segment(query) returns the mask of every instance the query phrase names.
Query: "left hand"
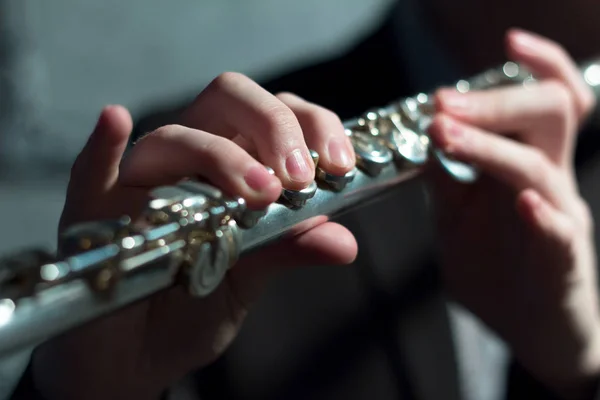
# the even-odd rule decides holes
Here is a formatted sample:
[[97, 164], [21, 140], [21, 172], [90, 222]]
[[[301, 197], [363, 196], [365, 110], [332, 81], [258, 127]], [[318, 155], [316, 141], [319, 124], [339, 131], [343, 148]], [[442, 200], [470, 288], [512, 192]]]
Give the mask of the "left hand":
[[546, 39], [521, 31], [511, 31], [507, 38], [508, 53], [512, 59], [526, 65], [541, 81], [528, 88], [513, 86], [463, 94], [442, 89], [437, 96], [439, 114], [430, 129], [431, 138], [448, 153], [458, 159], [478, 165], [482, 172], [480, 180], [472, 185], [457, 184], [438, 170], [432, 172], [444, 277], [451, 294], [505, 339], [519, 362], [544, 384], [566, 398], [579, 399], [600, 376], [600, 321], [592, 218], [586, 203], [579, 193], [573, 163], [578, 127], [595, 104], [592, 92], [584, 83], [573, 61], [561, 47]]
[[[79, 222], [130, 215], [134, 219], [144, 207], [150, 188], [175, 183], [184, 178], [199, 176], [216, 185], [229, 195], [244, 197], [250, 209], [262, 209], [278, 199], [282, 187], [298, 189], [314, 179], [314, 163], [301, 166], [298, 157], [308, 153], [308, 146], [319, 151], [321, 167], [332, 174], [343, 175], [354, 166], [351, 144], [345, 134], [341, 121], [331, 112], [291, 94], [272, 95], [242, 74], [226, 73], [214, 80], [184, 112], [185, 125], [170, 125], [162, 127], [141, 139], [121, 163], [132, 125], [129, 113], [121, 107], [108, 107], [102, 114], [94, 132], [73, 166], [67, 199], [61, 221], [61, 229]], [[208, 365], [224, 352], [238, 333], [251, 305], [258, 297], [271, 277], [286, 268], [308, 265], [338, 265], [351, 263], [357, 252], [355, 239], [347, 229], [320, 216], [307, 221], [287, 238], [239, 260], [216, 290], [205, 298], [191, 298], [182, 286], [174, 287], [44, 343], [34, 354], [33, 371], [37, 386], [47, 399], [155, 399], [164, 390], [191, 370]], [[277, 176], [271, 176], [265, 168], [265, 164], [273, 167]]]

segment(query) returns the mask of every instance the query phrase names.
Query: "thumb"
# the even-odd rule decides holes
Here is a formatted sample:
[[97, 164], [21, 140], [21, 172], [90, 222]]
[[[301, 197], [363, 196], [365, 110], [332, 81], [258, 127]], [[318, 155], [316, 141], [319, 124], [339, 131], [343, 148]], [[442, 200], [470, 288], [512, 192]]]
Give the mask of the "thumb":
[[94, 193], [104, 192], [112, 187], [118, 178], [119, 166], [121, 159], [126, 148], [133, 125], [131, 115], [124, 107], [111, 105], [104, 108], [98, 120], [95, 128], [83, 149], [78, 156], [73, 166], [71, 174], [71, 183], [77, 187], [84, 187]]
[[106, 200], [106, 195], [115, 184], [118, 178], [119, 166], [123, 154], [126, 148], [133, 123], [129, 112], [121, 106], [107, 106], [103, 110], [92, 133], [83, 149], [77, 157], [73, 165], [67, 191], [67, 197], [64, 205], [59, 224], [59, 233], [68, 225], [80, 220], [87, 214], [92, 215]]
[[356, 239], [348, 229], [336, 223], [328, 222], [324, 215], [307, 220], [295, 227], [293, 231], [289, 233], [287, 238], [256, 252], [245, 255], [239, 263], [232, 268], [229, 275], [229, 283], [237, 298], [246, 307], [250, 306], [260, 295], [269, 281], [279, 273], [292, 268], [314, 265], [347, 265], [352, 263], [356, 257], [358, 252]]

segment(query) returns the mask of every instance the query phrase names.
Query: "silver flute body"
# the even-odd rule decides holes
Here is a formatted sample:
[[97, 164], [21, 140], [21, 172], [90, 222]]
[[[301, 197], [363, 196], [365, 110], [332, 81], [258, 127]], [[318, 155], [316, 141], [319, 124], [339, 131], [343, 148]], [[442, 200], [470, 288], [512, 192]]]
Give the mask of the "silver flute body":
[[[280, 200], [264, 210], [249, 210], [243, 199], [228, 196], [215, 187], [201, 182], [183, 181], [177, 185], [157, 188], [151, 192], [147, 208], [139, 219], [132, 221], [127, 217], [116, 220], [91, 222], [73, 226], [61, 236], [56, 254], [36, 249], [17, 252], [0, 260], [0, 357], [31, 347], [83, 324], [178, 285], [183, 285], [193, 297], [209, 296], [219, 285], [229, 269], [234, 267], [239, 258], [272, 242], [301, 231], [322, 216], [334, 217], [352, 208], [374, 201], [403, 182], [418, 176], [429, 162], [437, 162], [454, 178], [467, 184], [477, 179], [477, 169], [448, 158], [431, 143], [426, 133], [434, 111], [430, 96], [422, 93], [381, 108], [370, 110], [361, 117], [345, 122], [346, 133], [354, 144], [357, 166], [345, 176], [332, 176], [318, 167], [318, 154], [312, 152], [317, 168], [315, 180], [308, 188], [300, 191], [283, 190]], [[524, 84], [536, 80], [523, 67], [510, 62], [469, 79], [457, 82], [456, 89], [462, 92], [513, 83]], [[597, 91], [600, 86], [600, 63], [595, 60], [580, 64], [585, 81]]]

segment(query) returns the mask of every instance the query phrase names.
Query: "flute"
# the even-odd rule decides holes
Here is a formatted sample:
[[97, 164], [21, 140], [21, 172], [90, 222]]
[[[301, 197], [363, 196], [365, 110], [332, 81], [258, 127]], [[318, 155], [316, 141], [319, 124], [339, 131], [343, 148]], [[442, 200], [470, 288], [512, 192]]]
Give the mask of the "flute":
[[[371, 111], [344, 123], [345, 130], [353, 144], [357, 160], [356, 167], [344, 176], [333, 176], [318, 167], [318, 154], [311, 150], [316, 167], [315, 181], [301, 191], [283, 190], [280, 199], [264, 210], [249, 210], [242, 198], [232, 197], [205, 183], [187, 180], [172, 186], [159, 187], [150, 192], [150, 200], [141, 218], [134, 222], [130, 218], [79, 224], [67, 229], [61, 236], [56, 254], [37, 249], [22, 251], [0, 260], [0, 357], [40, 343], [75, 327], [178, 284], [186, 285], [190, 296], [210, 296], [239, 258], [286, 235], [303, 223], [317, 216], [335, 217], [348, 210], [375, 200], [401, 183], [419, 176], [428, 162], [437, 162], [456, 180], [466, 183], [476, 181], [478, 174], [477, 168], [449, 158], [433, 145], [426, 133], [435, 109], [429, 95], [421, 93]], [[470, 79], [457, 82], [456, 89], [461, 92], [490, 88], [505, 84], [528, 84], [536, 80], [526, 69], [513, 62], [507, 62], [499, 68], [491, 69]], [[580, 65], [584, 80], [598, 92], [600, 85], [600, 58]]]

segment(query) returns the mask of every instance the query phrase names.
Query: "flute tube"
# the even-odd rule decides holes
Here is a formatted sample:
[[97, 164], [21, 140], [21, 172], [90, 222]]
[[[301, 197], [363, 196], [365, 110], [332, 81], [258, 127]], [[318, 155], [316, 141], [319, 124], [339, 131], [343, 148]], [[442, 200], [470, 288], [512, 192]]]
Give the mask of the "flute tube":
[[[121, 252], [117, 255], [110, 253], [111, 246], [106, 246], [61, 260], [28, 263], [17, 257], [17, 263], [24, 264], [16, 270], [17, 276], [28, 277], [31, 271], [47, 280], [60, 275], [65, 268], [84, 270], [89, 267], [116, 265], [123, 271], [130, 272], [139, 269], [140, 273], [127, 274], [109, 291], [99, 292], [91, 288], [89, 280], [81, 279], [65, 280], [54, 286], [24, 295], [14, 296], [15, 285], [7, 278], [13, 271], [15, 262], [0, 264], [0, 353], [0, 357], [37, 344], [96, 318], [109, 314], [173, 286], [175, 282], [174, 267], [182, 262], [190, 243], [175, 234], [171, 223], [153, 228], [143, 239], [144, 251], [135, 253], [137, 236], [128, 237], [126, 244], [122, 243]], [[344, 188], [338, 191], [329, 189], [326, 183], [320, 182], [321, 187], [303, 207], [294, 208], [281, 204], [272, 204], [258, 224], [248, 229], [240, 230], [240, 246], [238, 250], [242, 255], [260, 248], [279, 239], [292, 231], [303, 222], [320, 215], [335, 217], [352, 208], [380, 199], [386, 192], [419, 175], [422, 171], [423, 163], [387, 162], [376, 174], [364, 167], [357, 169], [353, 180]], [[468, 81], [461, 81], [456, 85], [460, 90], [492, 87], [507, 80], [521, 82], [528, 79], [527, 74], [518, 69], [519, 76], [514, 76], [515, 65], [488, 71]], [[597, 59], [581, 64], [582, 75], [598, 96], [600, 87], [600, 64]], [[428, 96], [420, 95], [408, 102], [399, 102], [391, 108], [395, 110], [405, 105], [409, 120], [412, 106]], [[111, 270], [89, 268], [93, 271], [103, 273]], [[345, 124], [350, 127], [358, 124], [356, 120]], [[427, 154], [433, 154], [428, 144]], [[103, 276], [99, 273], [94, 279]]]

